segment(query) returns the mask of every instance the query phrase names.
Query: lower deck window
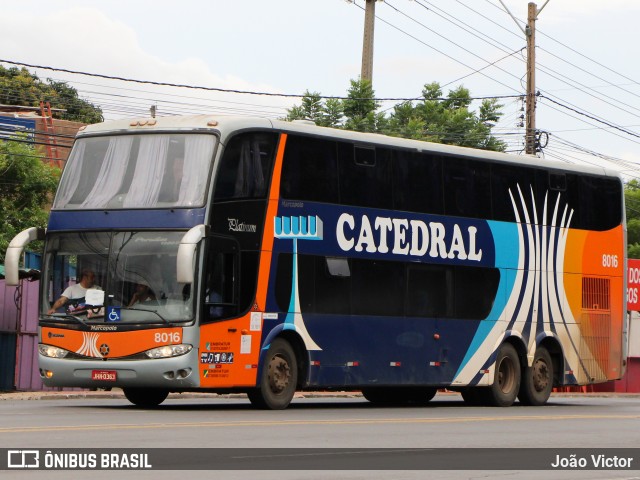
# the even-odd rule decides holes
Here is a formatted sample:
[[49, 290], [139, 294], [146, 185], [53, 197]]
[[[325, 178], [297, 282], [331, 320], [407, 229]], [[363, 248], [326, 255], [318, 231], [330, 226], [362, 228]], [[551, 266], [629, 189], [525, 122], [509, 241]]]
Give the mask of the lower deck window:
[[[421, 264], [350, 258], [341, 258], [307, 255], [298, 255], [298, 283], [301, 313], [339, 314], [477, 319], [484, 319], [489, 315], [496, 295], [501, 273], [495, 268]], [[279, 254], [276, 287], [276, 300], [281, 311], [289, 311], [292, 297], [293, 259], [292, 254]], [[336, 269], [338, 260], [345, 265]]]

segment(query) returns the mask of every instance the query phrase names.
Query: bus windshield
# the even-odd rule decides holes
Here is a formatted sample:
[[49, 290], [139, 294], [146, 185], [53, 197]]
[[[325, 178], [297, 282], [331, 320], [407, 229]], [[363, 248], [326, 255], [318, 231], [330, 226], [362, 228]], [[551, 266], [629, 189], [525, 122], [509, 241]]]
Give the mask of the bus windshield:
[[134, 134], [81, 138], [76, 141], [64, 171], [53, 208], [71, 210], [194, 207], [204, 204], [210, 168], [217, 137], [210, 134]]
[[[185, 232], [100, 232], [68, 233], [51, 235], [45, 251], [45, 268], [43, 314], [73, 321], [75, 316], [90, 322], [161, 323], [192, 320], [193, 314], [192, 285], [176, 283], [176, 257], [179, 244]], [[95, 301], [96, 294], [104, 300]], [[63, 302], [56, 303], [63, 296]]]

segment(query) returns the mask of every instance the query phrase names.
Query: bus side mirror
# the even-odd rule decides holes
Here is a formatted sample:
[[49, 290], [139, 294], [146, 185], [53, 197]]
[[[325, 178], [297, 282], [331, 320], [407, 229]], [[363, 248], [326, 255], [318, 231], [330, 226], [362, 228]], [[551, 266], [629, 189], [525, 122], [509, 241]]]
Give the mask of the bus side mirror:
[[11, 241], [7, 249], [5, 257], [5, 273], [6, 285], [11, 286], [17, 286], [19, 283], [19, 269], [20, 261], [24, 247], [33, 241], [38, 240], [44, 240], [45, 236], [45, 229], [43, 228], [32, 227], [17, 234]]
[[183, 237], [178, 248], [177, 257], [177, 283], [192, 284], [194, 281], [195, 255], [198, 243], [206, 236], [206, 226], [201, 224], [190, 229]]

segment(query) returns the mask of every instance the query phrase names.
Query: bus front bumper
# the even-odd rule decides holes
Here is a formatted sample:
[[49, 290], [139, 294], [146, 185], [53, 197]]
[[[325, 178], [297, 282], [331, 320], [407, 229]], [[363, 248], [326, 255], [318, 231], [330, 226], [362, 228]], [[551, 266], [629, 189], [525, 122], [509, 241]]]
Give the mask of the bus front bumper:
[[198, 368], [198, 350], [193, 350], [188, 353], [177, 357], [158, 359], [124, 360], [85, 360], [47, 357], [39, 354], [39, 369], [44, 385], [52, 387], [100, 388], [121, 387], [164, 388], [174, 391], [191, 388], [199, 387]]

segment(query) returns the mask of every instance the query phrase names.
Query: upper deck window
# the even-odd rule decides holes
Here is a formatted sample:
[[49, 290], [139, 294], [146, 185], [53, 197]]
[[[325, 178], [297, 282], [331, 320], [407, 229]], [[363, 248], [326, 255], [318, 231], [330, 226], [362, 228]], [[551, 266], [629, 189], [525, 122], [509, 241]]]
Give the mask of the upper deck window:
[[76, 141], [63, 175], [53, 207], [55, 209], [118, 209], [191, 207], [204, 205], [216, 136], [204, 134], [146, 134], [142, 135], [120, 135], [83, 138]]

